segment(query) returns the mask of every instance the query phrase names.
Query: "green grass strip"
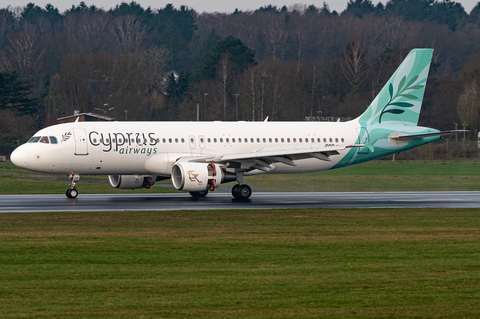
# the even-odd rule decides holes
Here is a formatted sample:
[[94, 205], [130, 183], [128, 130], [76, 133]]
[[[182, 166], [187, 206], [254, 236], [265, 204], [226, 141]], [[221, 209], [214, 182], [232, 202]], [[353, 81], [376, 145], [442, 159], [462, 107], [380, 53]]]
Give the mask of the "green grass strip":
[[6, 214], [0, 216], [0, 318], [9, 318], [476, 318], [480, 317], [480, 215], [477, 210], [459, 209], [357, 209], [345, 210], [323, 209], [296, 210], [200, 211], [166, 212]]

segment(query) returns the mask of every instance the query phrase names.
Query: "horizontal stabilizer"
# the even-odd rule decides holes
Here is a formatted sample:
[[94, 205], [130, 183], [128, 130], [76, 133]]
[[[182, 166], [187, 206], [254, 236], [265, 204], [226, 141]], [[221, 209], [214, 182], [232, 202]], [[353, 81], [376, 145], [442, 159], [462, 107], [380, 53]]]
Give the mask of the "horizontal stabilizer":
[[440, 131], [428, 133], [416, 134], [408, 134], [400, 132], [396, 132], [389, 135], [389, 139], [396, 140], [404, 140], [402, 141], [410, 140], [427, 137], [438, 136], [450, 135], [458, 133], [465, 133], [469, 131], [467, 130], [452, 130], [448, 131]]

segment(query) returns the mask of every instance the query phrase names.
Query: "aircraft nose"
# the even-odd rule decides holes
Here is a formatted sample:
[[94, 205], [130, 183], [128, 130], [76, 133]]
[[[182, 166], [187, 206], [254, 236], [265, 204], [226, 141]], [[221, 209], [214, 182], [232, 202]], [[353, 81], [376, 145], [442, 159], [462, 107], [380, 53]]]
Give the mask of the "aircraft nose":
[[17, 147], [12, 153], [10, 157], [11, 162], [16, 166], [22, 168], [26, 168], [27, 162], [27, 156], [25, 148], [22, 146]]

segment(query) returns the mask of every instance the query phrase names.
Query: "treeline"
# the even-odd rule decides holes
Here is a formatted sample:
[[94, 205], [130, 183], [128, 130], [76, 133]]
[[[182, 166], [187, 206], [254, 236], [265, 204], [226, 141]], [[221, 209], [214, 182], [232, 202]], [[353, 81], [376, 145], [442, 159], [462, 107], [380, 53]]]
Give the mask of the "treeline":
[[436, 49], [420, 123], [441, 129], [466, 128], [475, 133], [480, 124], [480, 3], [468, 14], [459, 3], [448, 0], [393, 0], [374, 6], [370, 0], [350, 0], [344, 12], [331, 11], [325, 1], [321, 7], [299, 4], [288, 7], [265, 6], [253, 11], [235, 11], [231, 13], [199, 13], [185, 6], [177, 8], [170, 4], [161, 9], [143, 8], [135, 2], [122, 3], [107, 11], [81, 2], [62, 13], [50, 4], [42, 8], [32, 3], [24, 7], [0, 9], [0, 145], [0, 153], [8, 152], [19, 141], [24, 141], [33, 131], [56, 122], [56, 118], [73, 114], [74, 110], [99, 113], [121, 120], [194, 120], [263, 120], [268, 116], [270, 120], [295, 120], [355, 117], [362, 112], [409, 51], [415, 47], [431, 47]]

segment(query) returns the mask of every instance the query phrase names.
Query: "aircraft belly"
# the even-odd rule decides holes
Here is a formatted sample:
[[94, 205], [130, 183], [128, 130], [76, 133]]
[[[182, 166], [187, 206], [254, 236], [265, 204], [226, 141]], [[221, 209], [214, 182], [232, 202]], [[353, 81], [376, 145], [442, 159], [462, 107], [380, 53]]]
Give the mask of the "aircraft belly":
[[331, 168], [335, 165], [337, 161], [333, 161], [329, 162], [320, 160], [315, 158], [309, 158], [305, 159], [295, 160], [296, 166], [292, 166], [281, 163], [274, 163], [275, 169], [270, 172], [270, 174], [285, 174], [306, 173], [322, 171], [327, 170]]

